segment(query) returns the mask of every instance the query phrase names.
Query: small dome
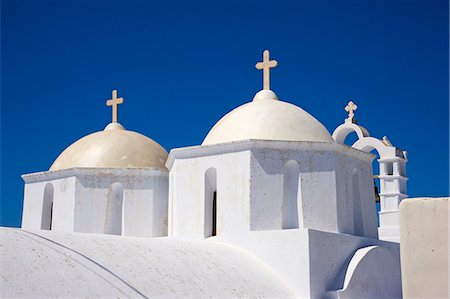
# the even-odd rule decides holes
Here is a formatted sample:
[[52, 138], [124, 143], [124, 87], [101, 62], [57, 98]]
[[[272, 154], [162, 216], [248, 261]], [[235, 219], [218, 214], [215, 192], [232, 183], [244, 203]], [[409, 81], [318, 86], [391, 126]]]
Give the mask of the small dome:
[[333, 142], [331, 135], [327, 130], [318, 120], [302, 109], [292, 104], [279, 100], [276, 94], [270, 90], [262, 90], [255, 95], [252, 102], [247, 103], [233, 110], [220, 119], [210, 131], [201, 145], [207, 145], [240, 140], [254, 139], [267, 140], [302, 141], [329, 142]]
[[164, 148], [150, 138], [136, 132], [125, 130], [122, 125], [113, 122], [106, 126], [105, 130], [93, 133], [86, 136], [73, 143], [62, 152], [54, 162], [50, 168], [51, 171], [78, 167], [85, 168], [143, 168], [150, 167], [165, 168], [165, 164], [168, 154]]

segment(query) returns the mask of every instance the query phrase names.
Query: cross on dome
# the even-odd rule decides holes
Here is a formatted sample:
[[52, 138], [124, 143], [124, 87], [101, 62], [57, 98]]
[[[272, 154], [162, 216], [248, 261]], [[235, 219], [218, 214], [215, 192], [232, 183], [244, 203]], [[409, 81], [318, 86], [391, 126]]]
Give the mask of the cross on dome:
[[356, 123], [356, 120], [354, 118], [354, 111], [357, 110], [357, 105], [355, 104], [351, 101], [350, 100], [345, 108], [345, 109], [348, 113], [348, 118], [344, 121], [352, 123]]
[[112, 98], [108, 100], [107, 99], [106, 105], [108, 106], [112, 106], [112, 121], [113, 123], [117, 123], [118, 113], [118, 104], [122, 104], [123, 102], [124, 101], [122, 97], [121, 98], [117, 98], [117, 90], [113, 90], [112, 93]]
[[263, 89], [266, 90], [270, 90], [270, 68], [275, 68], [278, 64], [279, 63], [275, 60], [270, 60], [270, 52], [266, 49], [263, 53], [263, 60], [262, 62], [258, 62], [255, 66], [258, 70], [263, 70]]

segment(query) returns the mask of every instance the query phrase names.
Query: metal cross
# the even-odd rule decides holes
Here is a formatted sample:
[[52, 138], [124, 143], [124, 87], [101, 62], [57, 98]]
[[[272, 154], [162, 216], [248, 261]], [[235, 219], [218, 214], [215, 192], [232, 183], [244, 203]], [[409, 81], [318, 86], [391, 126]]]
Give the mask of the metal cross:
[[357, 105], [355, 104], [351, 101], [349, 101], [349, 102], [345, 108], [345, 109], [348, 113], [348, 119], [347, 117], [346, 122], [354, 123], [356, 122], [354, 118], [354, 111], [357, 110]]
[[275, 60], [270, 60], [270, 52], [266, 49], [263, 53], [263, 60], [262, 62], [258, 62], [255, 66], [258, 70], [263, 70], [263, 89], [268, 90], [270, 89], [270, 68], [275, 68], [278, 64], [279, 63]]
[[122, 104], [123, 102], [123, 98], [117, 98], [117, 90], [113, 90], [112, 93], [112, 99], [108, 100], [107, 99], [106, 105], [108, 106], [112, 106], [112, 121], [113, 123], [117, 123], [118, 113], [118, 104]]

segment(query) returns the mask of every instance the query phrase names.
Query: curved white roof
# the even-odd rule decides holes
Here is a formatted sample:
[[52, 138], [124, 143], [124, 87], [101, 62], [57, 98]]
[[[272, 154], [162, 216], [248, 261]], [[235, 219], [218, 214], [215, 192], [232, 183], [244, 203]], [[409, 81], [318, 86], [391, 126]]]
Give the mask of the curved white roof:
[[54, 162], [49, 170], [57, 170], [80, 167], [125, 168], [136, 168], [155, 167], [164, 169], [168, 154], [166, 150], [156, 142], [149, 138], [137, 132], [125, 130], [119, 123], [110, 123], [104, 130], [90, 134], [78, 140], [65, 149]]
[[292, 104], [279, 100], [275, 93], [270, 90], [262, 90], [256, 94], [252, 102], [247, 103], [233, 110], [220, 119], [210, 131], [201, 145], [207, 145], [240, 140], [253, 139], [272, 140], [295, 141], [304, 141], [333, 142], [333, 139], [327, 130], [318, 120], [302, 109]]
[[170, 238], [143, 239], [106, 235], [67, 233], [48, 231], [27, 231], [19, 229], [0, 228], [2, 263], [2, 274], [0, 278], [0, 288], [4, 297], [72, 297], [95, 298], [101, 297], [162, 298], [191, 298], [220, 297], [277, 297], [281, 298], [294, 297], [293, 293], [279, 276], [248, 252], [233, 246], [207, 241], [186, 241]]

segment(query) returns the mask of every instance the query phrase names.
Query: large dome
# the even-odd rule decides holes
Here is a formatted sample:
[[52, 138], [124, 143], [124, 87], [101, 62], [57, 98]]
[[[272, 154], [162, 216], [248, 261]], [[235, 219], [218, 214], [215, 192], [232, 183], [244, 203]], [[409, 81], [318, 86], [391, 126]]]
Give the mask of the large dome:
[[118, 123], [111, 123], [102, 131], [93, 133], [82, 138], [75, 142], [63, 151], [54, 162], [50, 168], [51, 171], [78, 167], [89, 168], [143, 168], [150, 167], [165, 168], [165, 164], [168, 154], [164, 148], [150, 138], [136, 132], [126, 130]]
[[294, 298], [295, 294], [281, 277], [249, 252], [220, 242], [197, 242], [173, 238], [131, 238], [102, 234], [70, 233], [47, 230], [30, 231], [10, 228], [0, 228], [2, 274], [0, 278], [1, 298], [195, 298]]
[[240, 140], [252, 139], [269, 140], [300, 141], [333, 142], [331, 135], [327, 130], [318, 120], [302, 109], [292, 104], [285, 102], [279, 100], [275, 93], [270, 90], [262, 90], [256, 94], [252, 102], [247, 103], [233, 110], [220, 119], [210, 131], [201, 145], [207, 145]]

